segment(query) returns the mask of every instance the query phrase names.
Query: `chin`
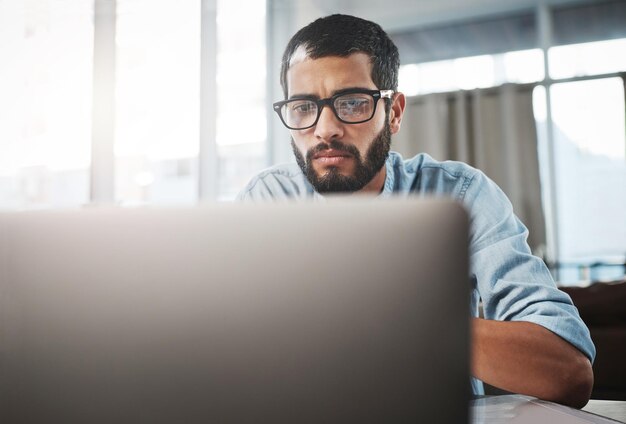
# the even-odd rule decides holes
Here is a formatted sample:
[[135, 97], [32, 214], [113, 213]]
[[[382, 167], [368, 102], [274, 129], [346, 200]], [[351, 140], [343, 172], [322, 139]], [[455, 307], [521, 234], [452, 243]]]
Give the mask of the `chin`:
[[318, 178], [322, 178], [327, 176], [331, 174], [340, 175], [346, 177], [354, 177], [354, 171], [348, 172], [344, 170], [343, 170], [339, 167], [330, 165], [332, 166], [327, 166], [323, 168], [321, 169], [323, 170], [316, 170], [316, 173]]

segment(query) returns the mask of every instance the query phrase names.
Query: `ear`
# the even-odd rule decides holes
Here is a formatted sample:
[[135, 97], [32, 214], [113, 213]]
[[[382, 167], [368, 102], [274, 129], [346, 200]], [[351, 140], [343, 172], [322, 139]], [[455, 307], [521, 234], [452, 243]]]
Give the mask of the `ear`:
[[401, 124], [402, 119], [405, 108], [406, 101], [404, 93], [399, 92], [394, 94], [392, 102], [391, 109], [389, 115], [391, 133], [396, 134], [400, 130]]

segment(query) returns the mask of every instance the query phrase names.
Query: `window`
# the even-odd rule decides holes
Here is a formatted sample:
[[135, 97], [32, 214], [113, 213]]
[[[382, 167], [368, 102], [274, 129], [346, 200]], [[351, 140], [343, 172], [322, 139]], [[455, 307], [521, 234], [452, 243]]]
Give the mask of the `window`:
[[549, 49], [550, 76], [554, 79], [558, 79], [588, 75], [606, 74], [607, 73], [618, 72], [626, 70], [626, 38], [623, 39], [611, 40], [553, 47]]
[[[401, 67], [399, 89], [409, 95], [414, 95], [489, 87], [509, 82], [522, 83], [543, 82], [534, 89], [535, 116], [537, 124], [542, 185], [551, 189], [544, 194], [544, 203], [551, 220], [547, 222], [553, 238], [549, 251], [553, 253], [548, 259], [555, 263], [558, 280], [562, 283], [576, 282], [582, 278], [590, 280], [623, 278], [626, 258], [626, 221], [623, 214], [626, 209], [626, 151], [624, 92], [626, 65], [626, 38], [610, 39], [624, 36], [623, 17], [626, 13], [626, 5], [622, 2], [609, 1], [591, 4], [556, 7], [550, 10], [554, 45], [546, 50], [550, 77], [545, 74], [543, 49], [529, 49], [502, 53], [492, 39], [500, 31], [505, 38], [515, 35], [497, 29], [497, 19], [489, 25], [460, 25], [460, 34], [451, 29], [432, 28], [399, 34], [398, 39], [410, 58], [434, 57], [441, 52], [447, 56], [464, 51], [481, 51], [489, 54], [467, 57], [448, 57], [444, 60], [406, 64]], [[520, 22], [518, 44], [539, 45], [538, 27], [525, 24], [533, 20], [527, 16]], [[452, 40], [458, 44], [452, 49], [439, 49]], [[414, 46], [418, 41], [427, 47], [424, 54]], [[546, 112], [550, 93], [551, 113]], [[486, 41], [479, 45], [470, 41], [475, 39]], [[547, 129], [553, 130], [549, 138]]]
[[200, 0], [177, 2], [174, 8], [171, 0], [117, 0], [116, 43], [116, 69], [115, 200], [120, 205], [155, 204], [194, 204], [197, 200], [197, 158], [199, 145], [200, 33]]
[[0, 1], [0, 98], [0, 209], [13, 209], [81, 206], [89, 201], [89, 180], [92, 98], [93, 24], [93, 4], [80, 0], [69, 0], [62, 3], [50, 0]]
[[219, 198], [223, 200], [232, 199], [241, 190], [254, 174], [266, 165], [267, 102], [266, 95], [265, 1], [254, 0], [246, 2], [245, 9], [247, 13], [241, 13], [243, 3], [227, 0], [218, 0], [218, 61], [217, 76], [218, 98], [217, 133], [216, 138], [220, 167]]
[[408, 95], [412, 95], [490, 87], [512, 82], [519, 83], [526, 83], [540, 81], [544, 76], [543, 55], [540, 49], [509, 52], [501, 54], [469, 57], [440, 61], [415, 64], [409, 64], [401, 66], [399, 76], [399, 90]]
[[[551, 86], [557, 205], [557, 218], [560, 261], [566, 263], [583, 263], [621, 261], [620, 256], [625, 253], [626, 225], [624, 214], [626, 207], [626, 150], [624, 84], [622, 78], [608, 78], [555, 84]], [[605, 269], [603, 278], [618, 278], [624, 271], [615, 266], [613, 275]], [[562, 275], [562, 279], [578, 279], [579, 275]], [[599, 276], [591, 275], [594, 279]]]
[[[0, 184], [0, 209], [77, 207], [95, 200], [125, 206], [150, 204], [187, 205], [197, 203], [199, 196], [199, 155], [202, 118], [200, 114], [201, 80], [215, 77], [217, 89], [209, 93], [217, 99], [217, 133], [208, 137], [217, 147], [218, 170], [211, 174], [220, 199], [232, 199], [254, 173], [267, 165], [265, 45], [265, 1], [247, 0], [236, 2], [216, 0], [217, 18], [211, 13], [202, 17], [202, 0], [117, 0], [113, 3], [106, 0], [0, 0]], [[103, 151], [114, 149], [113, 169], [101, 151], [91, 151], [93, 141], [92, 114], [99, 118], [109, 112], [92, 108], [94, 80], [98, 90], [113, 95], [107, 83], [114, 80], [114, 115], [94, 121], [114, 130], [114, 135], [96, 138]], [[217, 71], [201, 68], [201, 26], [217, 33]], [[94, 57], [102, 57], [103, 50], [111, 69], [97, 70], [97, 75], [106, 74], [106, 85], [94, 78]], [[94, 5], [104, 7], [113, 17], [105, 16], [104, 24], [94, 16]], [[99, 26], [98, 37], [107, 42], [94, 44], [94, 19]], [[90, 190], [92, 158], [99, 165], [92, 168], [96, 190]], [[109, 182], [115, 175], [114, 189]]]
[[565, 283], [581, 280], [609, 280], [623, 278], [626, 249], [626, 220], [622, 219], [626, 204], [626, 149], [624, 91], [624, 79], [619, 77], [594, 79], [593, 75], [626, 71], [626, 39], [619, 39], [552, 47], [548, 51], [551, 78], [574, 78], [574, 81], [551, 84], [551, 94], [554, 147], [554, 173], [557, 202], [556, 222], [558, 237], [559, 262], [563, 265], [559, 272], [559, 279]]

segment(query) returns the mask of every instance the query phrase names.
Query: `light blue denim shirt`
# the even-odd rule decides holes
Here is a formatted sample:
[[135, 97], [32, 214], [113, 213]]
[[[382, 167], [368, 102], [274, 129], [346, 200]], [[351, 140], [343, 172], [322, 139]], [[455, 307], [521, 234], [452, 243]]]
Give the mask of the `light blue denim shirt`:
[[[480, 171], [460, 162], [439, 162], [423, 153], [405, 161], [398, 153], [391, 152], [386, 164], [386, 180], [380, 196], [384, 197], [393, 195], [444, 196], [455, 198], [464, 204], [470, 215], [470, 268], [472, 289], [471, 310], [475, 317], [479, 315], [479, 303], [482, 299], [483, 314], [486, 319], [509, 321], [526, 321], [538, 324], [552, 331], [575, 346], [592, 361], [595, 357], [595, 349], [587, 329], [568, 295], [558, 289], [543, 261], [532, 255], [527, 241], [528, 230], [514, 214], [511, 203], [499, 187]], [[310, 198], [321, 198], [308, 181], [296, 163], [271, 167], [257, 175], [238, 196], [238, 200], [266, 200]], [[483, 394], [482, 382], [472, 378], [472, 386], [475, 394]]]

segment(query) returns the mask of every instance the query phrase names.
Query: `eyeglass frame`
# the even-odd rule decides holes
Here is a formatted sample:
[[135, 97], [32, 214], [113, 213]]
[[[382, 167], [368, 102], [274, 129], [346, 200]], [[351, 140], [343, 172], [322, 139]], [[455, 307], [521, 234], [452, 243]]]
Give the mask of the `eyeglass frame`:
[[[316, 99], [306, 96], [299, 96], [273, 103], [273, 109], [278, 115], [284, 126], [291, 130], [304, 130], [314, 127], [318, 122], [324, 107], [328, 106], [339, 121], [345, 124], [358, 124], [366, 122], [370, 120], [374, 117], [377, 107], [378, 101], [387, 98], [391, 99], [395, 93], [394, 90], [371, 90], [356, 88], [340, 92], [328, 98], [315, 100]], [[371, 116], [367, 119], [354, 122], [344, 121], [339, 115], [335, 107], [334, 103], [337, 98], [351, 94], [365, 94], [370, 95], [375, 99]], [[281, 110], [284, 105], [293, 101], [299, 100], [306, 100], [311, 101], [317, 105], [317, 115], [314, 121], [311, 125], [301, 128], [290, 127], [285, 121], [282, 115]]]

